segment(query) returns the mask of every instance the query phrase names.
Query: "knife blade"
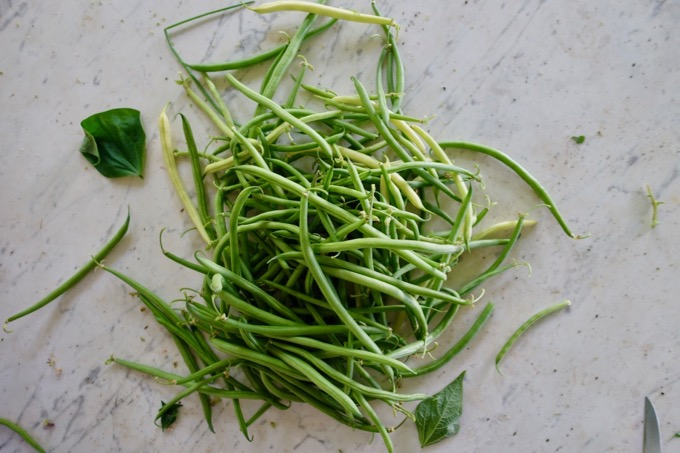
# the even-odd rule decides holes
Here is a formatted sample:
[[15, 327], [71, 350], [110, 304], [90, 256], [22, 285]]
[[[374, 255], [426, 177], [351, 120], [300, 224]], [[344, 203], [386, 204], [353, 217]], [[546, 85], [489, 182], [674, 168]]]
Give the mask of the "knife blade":
[[661, 453], [661, 441], [659, 423], [655, 409], [648, 397], [645, 397], [644, 422], [643, 449], [643, 453]]

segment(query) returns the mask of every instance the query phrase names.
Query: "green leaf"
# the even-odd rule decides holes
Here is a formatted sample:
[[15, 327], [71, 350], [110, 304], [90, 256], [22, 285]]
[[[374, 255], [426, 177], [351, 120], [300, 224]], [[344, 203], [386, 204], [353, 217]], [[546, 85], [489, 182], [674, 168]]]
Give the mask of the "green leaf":
[[584, 143], [585, 139], [585, 136], [583, 135], [579, 135], [581, 136], [572, 136], [571, 138], [575, 143], [580, 144]]
[[460, 429], [460, 424], [459, 420], [462, 414], [463, 392], [462, 394], [465, 371], [463, 371], [457, 378], [438, 393], [427, 399], [420, 402], [416, 408], [415, 413], [416, 426], [418, 431], [421, 447], [429, 446], [449, 437], [456, 435]]
[[145, 144], [146, 136], [141, 123], [140, 114], [138, 110], [127, 108], [118, 108], [95, 114], [85, 119], [81, 123], [85, 136], [80, 148], [80, 152], [103, 176], [111, 178], [127, 176], [136, 176], [143, 177], [143, 170], [145, 158]]
[[[176, 402], [169, 407], [160, 417], [161, 423], [161, 427], [162, 431], [166, 430], [176, 421], [178, 414], [179, 408], [183, 405], [179, 402]], [[161, 401], [161, 408], [165, 406], [165, 402]]]
[[674, 437], [676, 438], [680, 438], [680, 432], [679, 432], [675, 434]]

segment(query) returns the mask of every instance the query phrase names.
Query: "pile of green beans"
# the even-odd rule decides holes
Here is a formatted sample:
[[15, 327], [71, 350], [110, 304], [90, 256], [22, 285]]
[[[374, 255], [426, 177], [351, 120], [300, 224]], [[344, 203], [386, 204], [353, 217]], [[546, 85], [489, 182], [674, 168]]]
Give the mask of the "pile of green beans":
[[[405, 73], [391, 21], [383, 18], [375, 6], [373, 15], [360, 15], [362, 22], [373, 23], [384, 31], [385, 45], [377, 60], [375, 86], [371, 89], [353, 78], [355, 92], [344, 96], [304, 83], [306, 64], [293, 71], [302, 42], [330, 27], [338, 19], [352, 19], [352, 14], [309, 3], [308, 15], [286, 45], [247, 59], [211, 65], [186, 63], [172, 45], [170, 30], [188, 21], [167, 28], [169, 46], [190, 77], [180, 81], [189, 98], [220, 132], [200, 152], [188, 118], [181, 116], [185, 150], [174, 146], [170, 121], [164, 109], [158, 122], [165, 161], [180, 200], [207, 247], [189, 260], [164, 249], [165, 256], [201, 275], [200, 289], [187, 296], [179, 310], [136, 281], [113, 269], [102, 266], [132, 287], [156, 319], [171, 334], [190, 372], [186, 377], [115, 357], [110, 360], [184, 388], [161, 408], [158, 417], [183, 398], [196, 392], [211, 430], [213, 399], [230, 399], [242, 432], [249, 439], [248, 427], [270, 408], [287, 409], [293, 402], [304, 402], [354, 429], [379, 433], [392, 451], [389, 433], [373, 406], [379, 402], [412, 417], [404, 403], [429, 397], [424, 394], [403, 394], [396, 390], [400, 379], [425, 375], [445, 365], [471, 340], [492, 314], [493, 304], [487, 304], [467, 332], [453, 346], [436, 350], [436, 359], [418, 368], [409, 364], [409, 357], [426, 353], [450, 327], [461, 306], [471, 306], [480, 298], [480, 284], [516, 265], [506, 259], [525, 226], [533, 224], [523, 216], [479, 231], [488, 208], [477, 204], [480, 174], [454, 165], [446, 150], [464, 149], [493, 157], [517, 173], [549, 208], [568, 236], [573, 236], [549, 195], [525, 169], [498, 150], [467, 142], [438, 142], [422, 128], [423, 121], [405, 114], [401, 107], [405, 86]], [[491, 248], [497, 257], [491, 265], [454, 289], [445, 282], [463, 256], [479, 248]], [[254, 116], [241, 121], [231, 113], [214, 81], [221, 77], [233, 91], [256, 103]], [[269, 64], [258, 91], [238, 79], [238, 69]], [[295, 81], [285, 103], [277, 103], [272, 99], [289, 75]], [[177, 166], [186, 160], [193, 170], [193, 186], [185, 187]], [[260, 400], [259, 409], [247, 416], [239, 402], [243, 400]], [[297, 2], [283, 2], [293, 9], [304, 8]]]

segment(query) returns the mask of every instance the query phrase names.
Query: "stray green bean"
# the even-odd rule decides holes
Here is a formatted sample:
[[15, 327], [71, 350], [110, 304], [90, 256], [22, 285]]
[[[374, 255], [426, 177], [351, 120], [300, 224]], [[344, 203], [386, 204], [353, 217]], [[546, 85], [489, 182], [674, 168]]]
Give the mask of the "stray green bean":
[[555, 312], [571, 305], [571, 301], [565, 300], [540, 311], [532, 316], [517, 329], [506, 342], [497, 354], [495, 361], [496, 367], [500, 374], [499, 363], [522, 334], [538, 321]]

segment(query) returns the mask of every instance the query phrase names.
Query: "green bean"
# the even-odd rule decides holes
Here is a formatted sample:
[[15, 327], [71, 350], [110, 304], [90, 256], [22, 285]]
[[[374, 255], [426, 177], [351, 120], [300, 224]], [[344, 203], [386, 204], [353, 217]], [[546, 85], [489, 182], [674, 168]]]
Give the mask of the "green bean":
[[[341, 102], [333, 98], [318, 96], [327, 106], [330, 106], [348, 113], [348, 114], [363, 115], [367, 115], [367, 109], [362, 105], [354, 105], [347, 103]], [[393, 112], [390, 112], [390, 119], [397, 119], [405, 121], [423, 123], [427, 120]], [[377, 112], [376, 106], [371, 103], [372, 110]]]
[[305, 375], [299, 372], [289, 365], [281, 360], [268, 355], [216, 338], [209, 340], [220, 350], [242, 359], [248, 360], [271, 369], [280, 373], [299, 379], [306, 380]]
[[477, 240], [482, 239], [489, 236], [493, 236], [499, 233], [504, 234], [504, 232], [509, 230], [511, 231], [517, 228], [517, 224], [522, 223], [523, 226], [535, 226], [538, 222], [531, 220], [526, 220], [526, 214], [520, 214], [521, 220], [515, 221], [506, 221], [497, 223], [493, 225], [478, 233], [474, 233], [473, 240]]
[[165, 318], [178, 323], [181, 319], [177, 313], [175, 313], [169, 305], [149, 289], [137, 281], [114, 269], [100, 264], [101, 268], [115, 276], [119, 279], [127, 284], [135, 290], [148, 307], [154, 309]]
[[[450, 348], [439, 357], [428, 364], [414, 369], [417, 376], [421, 376], [425, 374], [430, 373], [439, 369], [448, 363], [455, 356], [467, 346], [471, 340], [475, 337], [492, 314], [494, 307], [492, 303], [487, 304], [468, 331]], [[413, 376], [405, 375], [405, 377], [411, 377]]]
[[300, 89], [301, 84], [307, 69], [311, 67], [311, 66], [303, 56], [299, 55], [297, 56], [303, 60], [300, 64], [300, 70], [297, 77], [290, 76], [293, 79], [294, 85], [290, 92], [286, 101], [282, 106], [285, 108], [289, 109], [294, 107], [296, 99]]
[[197, 199], [198, 215], [203, 225], [206, 226], [206, 231], [212, 243], [216, 238], [213, 229], [208, 227], [212, 222], [208, 210], [208, 201], [205, 192], [205, 188], [203, 182], [203, 175], [200, 165], [198, 153], [195, 141], [191, 127], [188, 121], [184, 115], [179, 114], [182, 121], [183, 130], [192, 166], [194, 185]]
[[541, 200], [546, 204], [556, 220], [566, 234], [571, 237], [577, 239], [583, 238], [586, 236], [578, 236], [572, 233], [561, 213], [557, 208], [555, 203], [550, 195], [543, 187], [538, 180], [529, 173], [518, 163], [505, 154], [498, 150], [478, 144], [466, 142], [442, 142], [438, 144], [443, 148], [463, 149], [481, 153], [500, 161], [513, 171], [530, 186]]
[[[288, 44], [284, 44], [275, 48], [247, 58], [220, 63], [200, 64], [186, 64], [188, 68], [205, 73], [247, 68], [274, 58], [284, 50]], [[326, 30], [336, 23], [338, 19], [333, 19], [306, 33], [305, 40], [314, 36]], [[244, 4], [251, 4], [254, 2], [244, 2]]]
[[495, 359], [495, 365], [500, 374], [499, 363], [522, 334], [533, 325], [540, 320], [555, 312], [571, 305], [571, 301], [565, 300], [561, 302], [544, 309], [533, 315], [518, 328], [510, 337], [499, 351]]
[[[391, 164], [387, 163], [381, 163], [378, 170], [381, 175], [381, 192], [386, 200], [400, 210], [405, 210], [405, 201], [395, 183], [394, 180], [387, 171], [387, 167]], [[424, 209], [424, 208], [418, 196], [418, 205], [415, 207], [420, 210]], [[403, 177], [400, 181], [404, 182]], [[409, 186], [405, 185], [411, 190]]]
[[290, 325], [295, 325], [295, 322], [281, 317], [259, 308], [243, 300], [224, 291], [220, 293], [220, 297], [226, 304], [234, 307], [243, 313], [265, 322], [275, 325], [283, 326]]
[[[118, 358], [111, 357], [106, 363], [115, 363], [125, 367], [163, 380], [171, 384], [182, 379], [182, 376], [166, 372], [157, 368]], [[258, 397], [256, 393], [248, 390], [231, 391], [207, 385], [198, 387], [197, 391], [203, 394], [214, 396], [221, 398], [234, 399], [262, 399], [262, 397]], [[186, 382], [178, 385], [186, 386], [190, 384]]]
[[325, 308], [332, 311], [330, 305], [324, 300], [312, 297], [307, 292], [297, 291], [287, 285], [282, 285], [264, 278], [260, 280], [264, 284], [272, 287], [286, 293], [295, 298], [301, 301], [307, 302], [315, 305], [321, 307]]
[[209, 92], [202, 87], [197, 77], [192, 73], [189, 65], [185, 62], [184, 62], [179, 53], [174, 46], [170, 37], [170, 30], [177, 27], [205, 17], [237, 8], [246, 6], [252, 3], [251, 0], [233, 5], [186, 19], [182, 21], [173, 24], [163, 29], [166, 42], [171, 52], [179, 63], [184, 68], [191, 78], [200, 88], [202, 92], [214, 107], [218, 108], [217, 103], [212, 98]]
[[231, 113], [224, 102], [213, 81], [204, 73], [203, 78], [204, 83], [208, 86], [208, 89], [211, 94], [217, 105], [217, 109], [222, 116], [226, 125], [232, 128], [234, 127], [234, 122]]
[[[208, 97], [212, 106], [209, 105], [196, 94], [191, 88], [190, 80], [182, 79], [180, 82], [184, 88], [187, 95], [198, 108], [208, 117], [224, 136], [230, 139], [233, 139], [233, 134], [232, 129], [223, 118], [220, 117], [216, 111], [219, 109], [218, 103], [209, 96]], [[203, 90], [205, 89], [196, 80], [196, 84]]]
[[[196, 373], [200, 369], [189, 347], [178, 337], [174, 336], [173, 338], [180, 353], [191, 374], [192, 373]], [[196, 380], [194, 385], [193, 385], [186, 390], [183, 395], [179, 394], [164, 406], [159, 412], [156, 418], [156, 420], [177, 402], [185, 396], [187, 396], [211, 381], [201, 380], [200, 381]], [[212, 408], [209, 397], [204, 394], [198, 393], [199, 399], [207, 425], [211, 432], [215, 433], [212, 421]]]
[[159, 234], [159, 243], [161, 251], [166, 257], [179, 264], [200, 273], [205, 274], [207, 273], [207, 270], [201, 266], [187, 260], [176, 255], [169, 251], [164, 248], [162, 240], [162, 236], [165, 231], [164, 227]]
[[404, 239], [396, 240], [377, 238], [359, 238], [338, 242], [326, 242], [312, 245], [312, 249], [316, 252], [321, 253], [330, 253], [356, 249], [361, 249], [369, 247], [374, 248], [385, 248], [389, 250], [408, 250], [426, 253], [446, 253], [453, 254], [461, 251], [461, 247], [455, 244], [439, 243], [427, 241], [419, 241]]
[[362, 274], [338, 268], [327, 267], [322, 269], [327, 275], [358, 284], [374, 290], [392, 297], [397, 300], [402, 302], [406, 308], [406, 312], [411, 320], [415, 336], [420, 339], [427, 335], [427, 321], [420, 305], [413, 297], [396, 286], [391, 285]]
[[330, 381], [303, 360], [291, 354], [277, 348], [271, 348], [272, 354], [282, 360], [282, 361], [298, 371], [317, 386], [324, 392], [336, 401], [352, 415], [357, 416], [362, 416], [353, 400]]
[[331, 267], [338, 267], [350, 271], [359, 272], [373, 279], [395, 286], [408, 293], [425, 297], [439, 298], [443, 301], [456, 304], [469, 304], [469, 301], [443, 293], [440, 291], [435, 291], [428, 288], [416, 285], [408, 281], [400, 280], [390, 275], [347, 262], [341, 259], [333, 258], [319, 257], [318, 260], [324, 269]]
[[21, 437], [34, 449], [40, 453], [45, 453], [44, 449], [27, 431], [17, 424], [5, 418], [0, 418], [0, 425], [4, 425], [16, 433]]
[[260, 376], [261, 381], [265, 387], [271, 394], [276, 396], [282, 400], [285, 400], [293, 402], [303, 402], [303, 400], [293, 393], [286, 390], [282, 389], [275, 385], [271, 378], [263, 369], [259, 370]]
[[396, 22], [392, 19], [379, 16], [364, 14], [339, 8], [331, 7], [304, 1], [286, 0], [277, 1], [263, 4], [256, 7], [249, 7], [251, 10], [261, 14], [284, 11], [297, 11], [306, 12], [317, 15], [321, 15], [342, 20], [384, 25], [395, 27], [397, 26]]
[[129, 211], [123, 224], [98, 252], [93, 255], [91, 259], [84, 264], [77, 272], [44, 297], [34, 304], [27, 308], [7, 318], [3, 325], [3, 331], [9, 332], [6, 327], [9, 323], [21, 318], [34, 312], [43, 307], [65, 293], [79, 282], [90, 272], [98, 266], [102, 261], [121, 240], [126, 233], [129, 225], [130, 216]]
[[211, 244], [211, 239], [203, 224], [202, 220], [196, 208], [191, 201], [179, 174], [173, 152], [172, 138], [170, 131], [170, 125], [164, 108], [159, 119], [159, 130], [164, 160], [167, 168], [166, 168], [175, 189], [186, 211], [200, 235], [207, 244]]
[[410, 161], [406, 162], [393, 163], [386, 169], [390, 173], [395, 173], [402, 172], [406, 170], [425, 169], [433, 169], [445, 172], [450, 172], [458, 174], [463, 174], [473, 179], [478, 179], [478, 177], [473, 173], [461, 167], [430, 161]]
[[[192, 303], [190, 311], [193, 315], [200, 318], [212, 326], [222, 330], [227, 330], [233, 332], [237, 332], [240, 330], [249, 331], [260, 335], [281, 338], [279, 337], [300, 336], [319, 336], [338, 333], [343, 334], [348, 333], [348, 328], [344, 325], [307, 325], [285, 326], [274, 326], [245, 323], [239, 321], [225, 316], [210, 319], [206, 316], [197, 311], [197, 306]], [[379, 333], [379, 329], [365, 326], [361, 327], [368, 333]]]
[[339, 422], [349, 426], [354, 429], [358, 429], [371, 432], [377, 432], [376, 428], [362, 417], [354, 417], [350, 418], [344, 411], [339, 411], [337, 407], [333, 407], [331, 404], [334, 400], [329, 401], [324, 393], [316, 391], [309, 385], [302, 385], [300, 382], [292, 380], [283, 374], [280, 378], [283, 384], [300, 399], [311, 406], [331, 417]]
[[429, 396], [423, 393], [405, 394], [397, 393], [370, 386], [363, 384], [339, 371], [325, 361], [319, 358], [312, 353], [304, 349], [281, 343], [276, 343], [277, 347], [294, 353], [305, 359], [312, 365], [324, 373], [338, 382], [345, 384], [350, 388], [370, 397], [387, 401], [399, 401], [401, 402], [421, 400]]
[[[519, 238], [521, 232], [525, 221], [525, 215], [520, 215], [512, 234], [504, 248], [496, 259], [486, 270], [463, 286], [459, 291], [464, 294], [479, 286], [482, 282], [493, 276], [498, 274], [499, 268]], [[515, 266], [514, 264], [508, 267], [500, 269], [501, 272]]]
[[388, 453], [392, 453], [394, 451], [394, 447], [391, 439], [388, 432], [377, 413], [373, 409], [369, 403], [364, 396], [364, 395], [357, 391], [353, 391], [352, 394], [357, 400], [357, 401], [368, 415], [369, 419], [371, 419], [378, 430], [384, 443]]
[[[432, 136], [417, 125], [413, 125], [412, 130], [418, 135], [423, 138], [430, 147], [436, 159], [445, 164], [452, 165], [452, 163], [448, 156]], [[466, 244], [471, 240], [472, 232], [472, 227], [476, 221], [471, 202], [466, 206], [464, 216], [462, 216], [463, 226], [463, 239]], [[465, 199], [471, 189], [471, 186], [467, 188], [460, 177], [460, 172], [453, 172], [452, 178], [458, 190], [461, 199]]]
[[246, 278], [252, 279], [252, 275], [248, 275], [247, 267], [242, 266], [241, 257], [239, 250], [240, 246], [238, 236], [238, 218], [248, 198], [252, 192], [263, 190], [259, 187], [254, 186], [244, 188], [237, 197], [231, 210], [229, 224], [230, 228], [229, 233], [229, 251], [231, 268], [234, 273], [238, 275], [246, 274]]
[[323, 89], [302, 83], [301, 86], [302, 88], [311, 94], [324, 99], [332, 99], [337, 94], [327, 89]]
[[[296, 153], [304, 151], [318, 151], [318, 145], [314, 142], [308, 142], [304, 143], [290, 145], [273, 145], [270, 147], [273, 151], [278, 152], [284, 152], [289, 154]], [[324, 138], [330, 144], [336, 143], [342, 139], [345, 135], [345, 130], [338, 133]]]
[[[387, 54], [388, 59], [387, 76], [388, 89], [392, 94], [391, 98], [392, 103], [392, 107], [395, 112], [399, 112], [401, 100], [405, 85], [405, 73], [403, 64], [394, 35], [388, 26], [384, 26], [384, 31], [387, 38], [387, 46], [389, 50]], [[376, 15], [382, 16], [377, 6], [376, 2], [372, 2], [372, 7]]]
[[[293, 166], [287, 162], [277, 159], [273, 158], [269, 160], [273, 167], [279, 168], [287, 172], [298, 181], [300, 185], [301, 185], [307, 189], [311, 188], [311, 184], [307, 177], [303, 175], [301, 171]], [[295, 205], [299, 207], [299, 202]]]
[[319, 145], [320, 149], [326, 153], [328, 157], [332, 157], [333, 154], [329, 144], [313, 129], [303, 122], [296, 118], [287, 111], [270, 99], [252, 90], [243, 84], [230, 74], [225, 74], [229, 83], [247, 97], [270, 110], [280, 118], [297, 128], [307, 135]]
[[[295, 33], [277, 59], [271, 66], [269, 72], [265, 75], [260, 93], [265, 98], [273, 99], [273, 98], [288, 68], [297, 57], [301, 45], [317, 17], [315, 13], [310, 11], [300, 25]], [[263, 112], [263, 108], [269, 107], [259, 102], [254, 114], [256, 115]], [[314, 5], [323, 9], [325, 0], [318, 0], [322, 4]], [[261, 5], [260, 7], [267, 5]]]
[[[218, 162], [222, 160], [222, 158], [213, 154], [208, 154], [204, 152], [196, 152], [199, 157], [212, 162]], [[188, 151], [183, 151], [175, 150], [173, 155], [177, 158], [184, 157], [191, 157]]]
[[146, 374], [173, 384], [182, 378], [182, 376], [172, 373], [167, 372], [158, 368], [122, 359], [111, 356], [106, 362], [106, 364], [114, 363], [139, 372]]
[[190, 374], [183, 378], [175, 379], [171, 382], [177, 385], [181, 385], [201, 379], [209, 374], [212, 374], [216, 372], [223, 373], [227, 373], [229, 368], [236, 366], [242, 362], [238, 359], [223, 359], [206, 366], [205, 367]]
[[[290, 319], [285, 321], [277, 321], [285, 323], [282, 325], [292, 325], [300, 319], [286, 307], [284, 306], [275, 298], [268, 294], [249, 280], [244, 278], [230, 270], [216, 264], [207, 259], [197, 255], [195, 258], [198, 262], [210, 271], [218, 274], [239, 287], [249, 292], [252, 296], [266, 304], [273, 310]], [[284, 319], [277, 316], [273, 318], [266, 317], [271, 320], [275, 319], [280, 320]]]
[[390, 112], [387, 106], [386, 96], [383, 85], [382, 60], [385, 59], [388, 52], [388, 48], [384, 48], [378, 60], [378, 64], [376, 70], [376, 80], [377, 98], [379, 109], [382, 114], [383, 120], [386, 124], [390, 122]]
[[352, 357], [366, 361], [388, 366], [408, 374], [413, 374], [413, 370], [405, 364], [381, 352], [375, 353], [375, 352], [359, 349], [351, 349], [337, 346], [311, 338], [305, 337], [274, 337], [284, 341], [321, 350], [336, 356], [347, 357]]

